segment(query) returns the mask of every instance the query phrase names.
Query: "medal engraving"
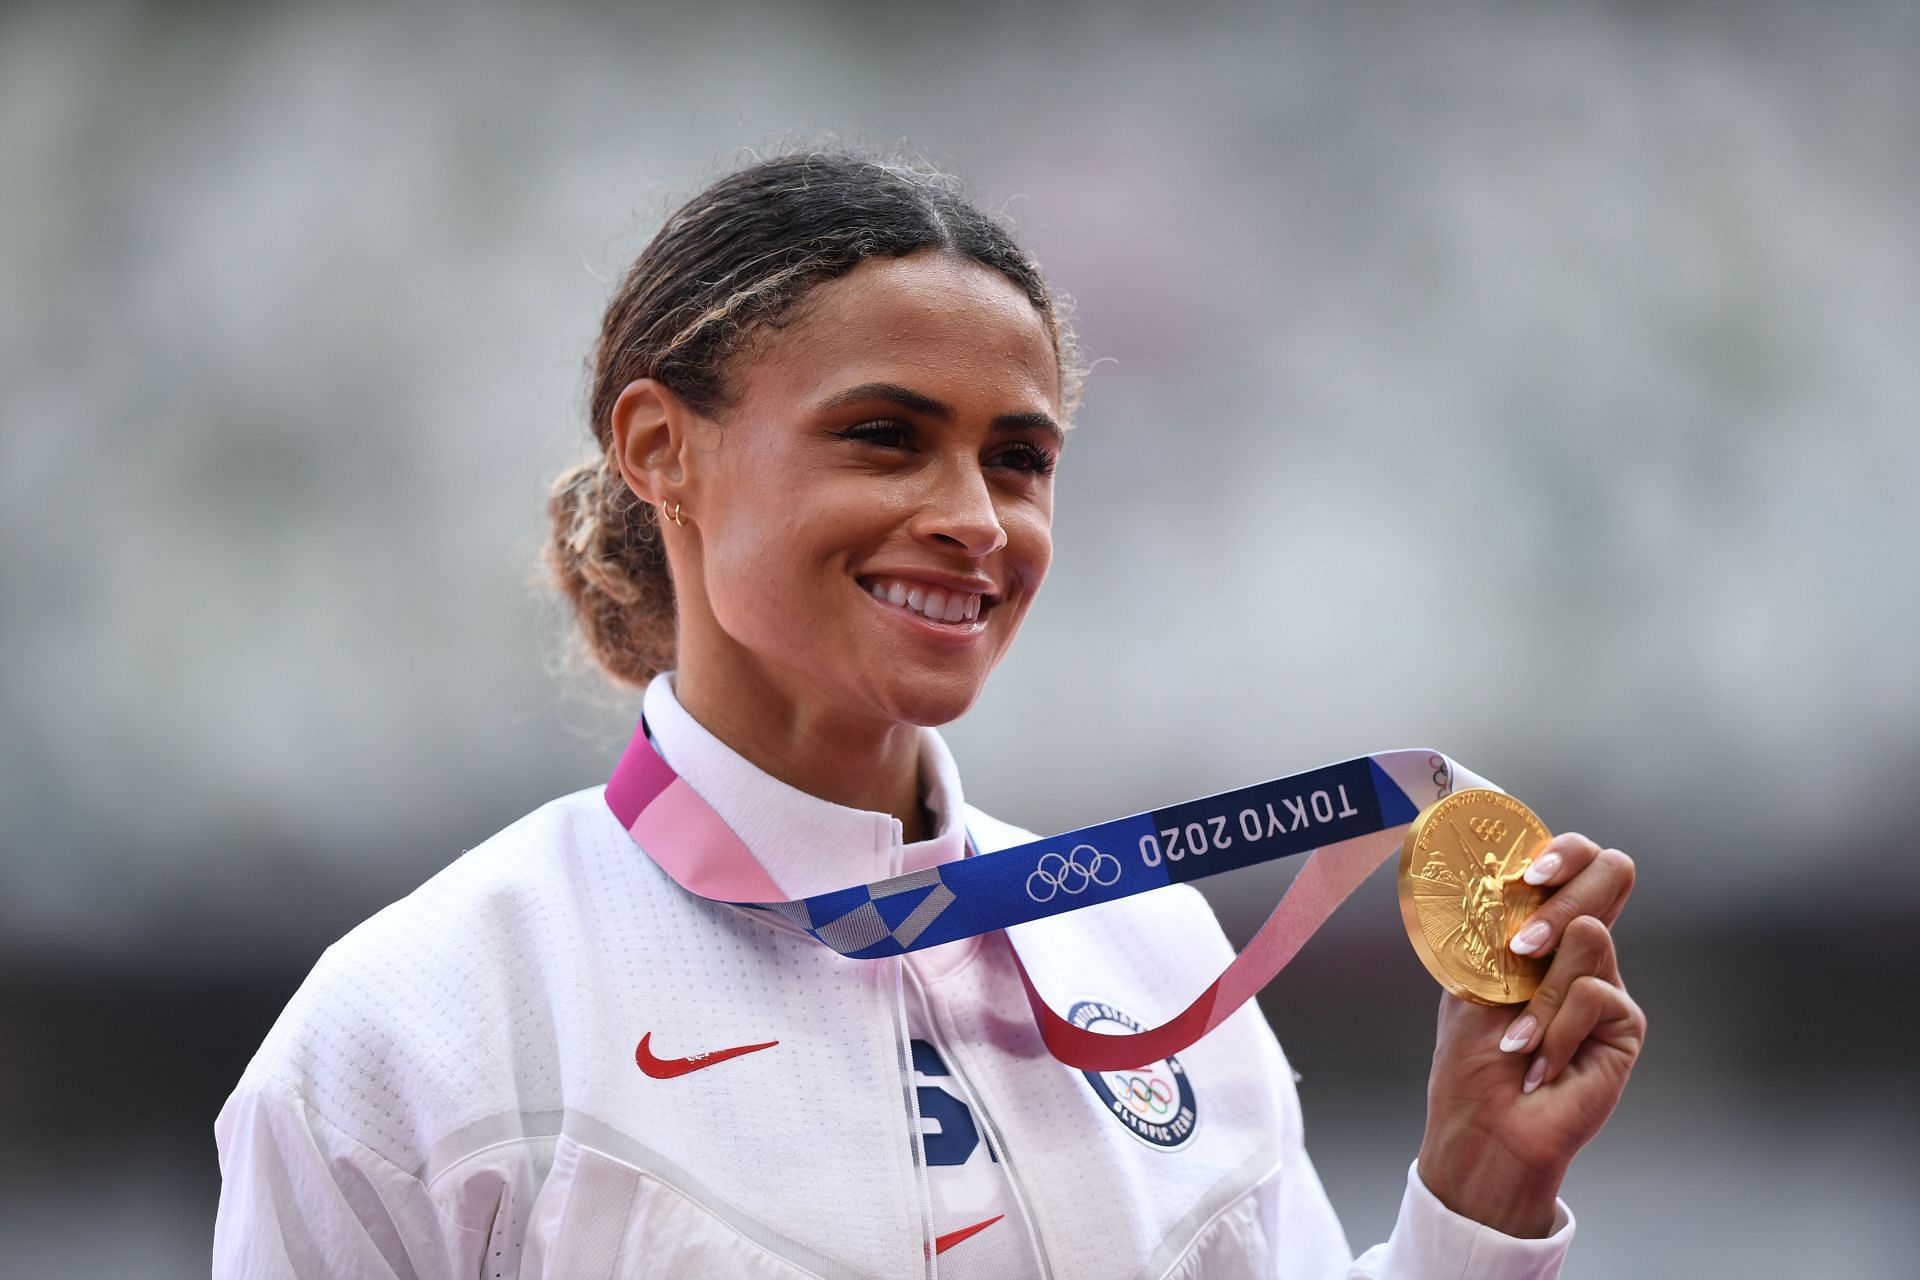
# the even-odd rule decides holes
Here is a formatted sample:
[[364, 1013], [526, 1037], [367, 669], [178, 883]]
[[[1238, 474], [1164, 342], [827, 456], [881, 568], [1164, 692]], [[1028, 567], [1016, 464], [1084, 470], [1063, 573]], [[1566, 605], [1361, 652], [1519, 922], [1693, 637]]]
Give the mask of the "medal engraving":
[[1532, 996], [1547, 968], [1547, 958], [1519, 956], [1508, 949], [1508, 941], [1546, 897], [1546, 890], [1526, 884], [1521, 877], [1552, 836], [1535, 815], [1517, 800], [1493, 790], [1471, 789], [1449, 795], [1424, 810], [1409, 828], [1402, 850], [1398, 883], [1401, 912], [1412, 946], [1430, 973], [1451, 993], [1482, 1004], [1501, 1005], [1524, 1002]]

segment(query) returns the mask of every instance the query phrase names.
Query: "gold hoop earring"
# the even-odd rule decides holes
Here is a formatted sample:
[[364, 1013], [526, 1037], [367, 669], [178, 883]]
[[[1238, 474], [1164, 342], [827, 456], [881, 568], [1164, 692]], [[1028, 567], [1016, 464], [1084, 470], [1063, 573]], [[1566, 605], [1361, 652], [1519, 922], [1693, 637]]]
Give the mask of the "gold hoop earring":
[[685, 522], [683, 516], [683, 503], [676, 498], [665, 510], [666, 517], [678, 526], [684, 526]]

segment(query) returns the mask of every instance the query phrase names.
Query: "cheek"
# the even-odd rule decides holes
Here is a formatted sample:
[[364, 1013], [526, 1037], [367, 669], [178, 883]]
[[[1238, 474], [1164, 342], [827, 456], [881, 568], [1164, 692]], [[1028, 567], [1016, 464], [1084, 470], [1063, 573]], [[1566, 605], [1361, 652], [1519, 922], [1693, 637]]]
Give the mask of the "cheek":
[[1026, 580], [1030, 590], [1037, 590], [1051, 563], [1052, 551], [1050, 507], [1036, 504], [1005, 519], [1008, 536], [1008, 555]]
[[723, 627], [739, 636], [764, 633], [779, 616], [790, 615], [801, 590], [798, 555], [793, 532], [799, 521], [785, 503], [748, 501], [731, 503], [710, 513], [703, 529], [702, 569], [709, 606]]
[[737, 635], [781, 636], [789, 645], [814, 628], [812, 624], [832, 614], [822, 607], [845, 577], [847, 551], [864, 544], [854, 514], [863, 509], [829, 484], [788, 484], [759, 490], [715, 513], [704, 556], [708, 595], [717, 618]]

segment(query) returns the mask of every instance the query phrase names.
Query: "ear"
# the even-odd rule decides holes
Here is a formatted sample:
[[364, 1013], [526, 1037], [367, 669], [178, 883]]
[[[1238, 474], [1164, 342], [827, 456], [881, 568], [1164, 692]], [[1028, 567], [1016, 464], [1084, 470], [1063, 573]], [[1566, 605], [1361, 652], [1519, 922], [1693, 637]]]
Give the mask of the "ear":
[[628, 487], [643, 501], [660, 507], [677, 496], [686, 479], [685, 468], [695, 415], [673, 391], [653, 378], [640, 378], [626, 385], [609, 414], [614, 456]]

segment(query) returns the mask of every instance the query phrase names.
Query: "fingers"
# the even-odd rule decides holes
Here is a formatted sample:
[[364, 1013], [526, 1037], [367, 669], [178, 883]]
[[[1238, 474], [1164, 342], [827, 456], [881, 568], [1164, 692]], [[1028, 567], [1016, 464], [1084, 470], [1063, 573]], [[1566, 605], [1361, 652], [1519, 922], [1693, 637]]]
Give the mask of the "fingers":
[[1603, 848], [1579, 833], [1564, 833], [1550, 841], [1546, 850], [1534, 860], [1523, 877], [1527, 883], [1554, 887], [1550, 896], [1515, 934], [1508, 946], [1518, 955], [1548, 954], [1560, 946], [1567, 924], [1580, 916], [1591, 916], [1608, 926], [1619, 916], [1633, 888], [1636, 873], [1632, 859], [1619, 849]]
[[1588, 915], [1572, 920], [1534, 996], [1508, 1026], [1499, 1046], [1504, 1053], [1524, 1053], [1539, 1045], [1563, 1016], [1577, 986], [1587, 977], [1618, 988], [1620, 977], [1612, 935], [1601, 921]]
[[1590, 1041], [1603, 1042], [1620, 1051], [1629, 1062], [1637, 1056], [1645, 1035], [1646, 1017], [1625, 990], [1594, 975], [1584, 975], [1574, 981], [1559, 1012], [1548, 1027], [1540, 1049], [1523, 1079], [1522, 1092], [1527, 1093], [1559, 1077], [1582, 1047]]
[[1521, 1083], [1526, 1094], [1559, 1077], [1583, 1046], [1591, 1042], [1610, 1046], [1628, 1066], [1638, 1055], [1646, 1033], [1646, 1016], [1623, 988], [1611, 933], [1599, 919], [1586, 915], [1571, 921], [1549, 969], [1532, 999], [1508, 1027], [1499, 1046], [1506, 1053], [1523, 1053], [1538, 1049]]

